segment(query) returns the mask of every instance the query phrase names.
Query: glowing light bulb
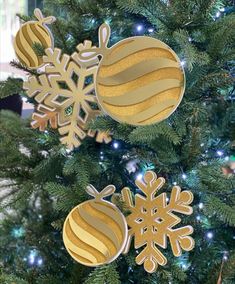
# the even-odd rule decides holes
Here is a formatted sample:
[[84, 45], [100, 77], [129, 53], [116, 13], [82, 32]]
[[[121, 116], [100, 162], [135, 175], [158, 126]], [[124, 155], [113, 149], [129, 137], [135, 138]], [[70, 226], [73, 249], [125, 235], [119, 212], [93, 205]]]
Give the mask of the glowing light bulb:
[[198, 206], [200, 208], [198, 209], [203, 209], [204, 205], [201, 201]]
[[119, 143], [118, 142], [114, 142], [113, 145], [114, 148], [117, 149], [119, 148]]
[[26, 97], [22, 97], [22, 101], [25, 102], [27, 102], [28, 101]]
[[148, 31], [150, 33], [154, 32], [154, 29], [153, 28], [149, 28]]
[[136, 178], [137, 180], [141, 180], [143, 178], [143, 174], [139, 173]]
[[216, 152], [219, 157], [223, 156], [224, 152], [223, 154], [223, 151], [219, 150], [216, 151], [218, 152]]
[[208, 232], [206, 235], [208, 239], [212, 239], [214, 236], [215, 235], [211, 232]]
[[185, 179], [187, 178], [187, 176], [184, 172], [182, 175], [182, 179], [186, 180]]
[[137, 25], [136, 29], [137, 29], [138, 32], [141, 32], [143, 29], [143, 25]]
[[37, 261], [37, 265], [40, 266], [44, 263], [43, 262], [42, 258], [39, 258]]

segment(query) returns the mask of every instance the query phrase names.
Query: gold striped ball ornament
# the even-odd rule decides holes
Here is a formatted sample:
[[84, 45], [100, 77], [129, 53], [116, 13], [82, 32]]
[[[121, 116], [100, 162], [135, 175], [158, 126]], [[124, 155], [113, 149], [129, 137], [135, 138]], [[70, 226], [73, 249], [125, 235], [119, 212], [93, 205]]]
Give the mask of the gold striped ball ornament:
[[127, 224], [124, 216], [114, 204], [103, 199], [105, 197], [114, 193], [115, 189], [114, 185], [109, 185], [99, 192], [91, 185], [87, 187], [87, 193], [95, 198], [85, 202], [75, 207], [69, 214], [64, 222], [63, 231], [63, 238], [64, 244], [69, 254], [78, 262], [84, 265], [93, 267], [109, 263], [116, 259], [122, 252], [127, 240]]
[[110, 35], [110, 28], [107, 24], [103, 24], [99, 30], [99, 47], [81, 51], [80, 56], [81, 60], [87, 60], [98, 55], [102, 56], [96, 79], [96, 91], [99, 102], [104, 111], [117, 121], [127, 123], [133, 125], [147, 125], [159, 122], [167, 118], [176, 110], [182, 99], [185, 88], [185, 76], [179, 58], [171, 48], [161, 41], [150, 37], [142, 36], [138, 36], [125, 39], [121, 41], [109, 48], [107, 46]]
[[53, 48], [54, 43], [53, 42], [53, 37], [50, 31], [47, 26], [47, 24], [51, 24], [56, 20], [55, 17], [51, 16], [44, 18], [41, 11], [38, 8], [34, 10], [34, 14], [38, 21], [31, 21], [24, 23], [17, 33], [14, 42], [14, 46], [15, 52], [20, 62], [28, 67], [32, 69], [36, 69], [40, 67], [44, 64], [42, 57], [38, 56], [33, 48], [35, 44], [40, 44], [44, 49], [49, 48]]

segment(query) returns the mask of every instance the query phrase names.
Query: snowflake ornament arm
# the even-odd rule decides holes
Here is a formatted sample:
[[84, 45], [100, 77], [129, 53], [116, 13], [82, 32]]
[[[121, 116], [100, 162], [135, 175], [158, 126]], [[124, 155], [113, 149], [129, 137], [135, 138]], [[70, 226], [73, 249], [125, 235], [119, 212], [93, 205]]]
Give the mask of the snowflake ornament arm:
[[55, 129], [57, 128], [58, 122], [57, 116], [58, 116], [57, 112], [50, 109], [41, 104], [39, 104], [37, 108], [37, 112], [34, 112], [32, 116], [32, 120], [31, 124], [32, 128], [39, 128], [40, 131], [44, 131], [49, 123], [52, 128]]
[[171, 198], [168, 205], [166, 201], [166, 192], [156, 196], [156, 192], [162, 187], [165, 182], [164, 178], [158, 178], [154, 172], [148, 170], [144, 177], [144, 182], [136, 180], [136, 184], [140, 190], [144, 193], [145, 197], [139, 194], [135, 194], [135, 203], [134, 205], [130, 189], [125, 187], [122, 191], [122, 196], [124, 201], [131, 212], [129, 216], [127, 216], [127, 222], [129, 227], [128, 240], [124, 252], [126, 254], [129, 250], [132, 237], [135, 237], [134, 245], [136, 249], [145, 246], [143, 250], [136, 256], [136, 263], [140, 265], [144, 263], [145, 270], [150, 273], [156, 271], [158, 264], [163, 266], [167, 263], [167, 259], [157, 247], [167, 248], [167, 236], [169, 239], [174, 256], [180, 256], [182, 252], [181, 248], [187, 251], [191, 250], [194, 246], [194, 241], [189, 235], [193, 232], [193, 228], [191, 226], [187, 226], [180, 228], [172, 228], [176, 225], [180, 223], [181, 219], [172, 212], [176, 212], [187, 215], [192, 214], [192, 209], [189, 205], [193, 199], [192, 193], [188, 191], [183, 191], [182, 193], [180, 187], [174, 187], [172, 191]]

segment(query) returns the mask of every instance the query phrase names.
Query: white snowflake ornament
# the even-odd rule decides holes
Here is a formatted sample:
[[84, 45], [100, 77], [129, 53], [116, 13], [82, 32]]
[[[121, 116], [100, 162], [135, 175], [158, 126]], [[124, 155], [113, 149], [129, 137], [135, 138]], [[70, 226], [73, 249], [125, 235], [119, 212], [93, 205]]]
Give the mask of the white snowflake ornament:
[[158, 247], [166, 249], [167, 245], [167, 237], [169, 240], [173, 254], [177, 257], [182, 254], [182, 250], [189, 251], [194, 248], [194, 242], [193, 238], [189, 236], [193, 233], [193, 228], [190, 226], [179, 227], [175, 228], [175, 226], [181, 222], [181, 219], [175, 215], [175, 212], [187, 215], [192, 214], [193, 210], [191, 206], [189, 206], [193, 200], [193, 194], [189, 191], [185, 191], [181, 192], [181, 188], [178, 185], [173, 187], [170, 200], [167, 202], [166, 192], [156, 196], [156, 194], [165, 183], [165, 179], [161, 177], [157, 178], [156, 174], [151, 171], [147, 171], [144, 176], [144, 181], [136, 180], [135, 182], [138, 188], [143, 192], [145, 196], [138, 194], [135, 195], [135, 205], [133, 202], [130, 189], [125, 187], [122, 191], [122, 197], [125, 204], [131, 213], [126, 217], [129, 228], [127, 244], [124, 250], [125, 255], [129, 250], [132, 237], [135, 237], [134, 242], [135, 250], [145, 246], [143, 250], [136, 256], [136, 263], [140, 265], [144, 263], [144, 268], [147, 272], [152, 273], [156, 271], [158, 264], [163, 266], [167, 264], [167, 260]]

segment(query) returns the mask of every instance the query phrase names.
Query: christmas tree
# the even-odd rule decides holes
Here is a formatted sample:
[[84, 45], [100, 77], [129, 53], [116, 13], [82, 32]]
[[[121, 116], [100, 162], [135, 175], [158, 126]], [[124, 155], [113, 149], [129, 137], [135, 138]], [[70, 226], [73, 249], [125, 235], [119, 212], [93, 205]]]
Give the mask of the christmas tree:
[[[30, 128], [30, 120], [23, 120], [11, 111], [0, 111], [0, 178], [5, 181], [1, 184], [1, 198], [0, 254], [1, 258], [0, 283], [54, 283], [111, 283], [195, 283], [235, 283], [235, 200], [234, 191], [235, 185], [234, 172], [235, 122], [234, 91], [235, 19], [233, 1], [207, 0], [192, 1], [180, 0], [175, 1], [147, 0], [44, 0], [43, 14], [56, 16], [57, 20], [51, 27], [55, 42], [55, 47], [70, 55], [76, 50], [76, 46], [88, 39], [98, 47], [98, 27], [105, 22], [110, 24], [112, 32], [109, 46], [129, 36], [146, 35], [161, 40], [170, 46], [179, 56], [186, 75], [186, 91], [180, 106], [169, 118], [157, 124], [136, 127], [116, 122], [108, 116], [100, 116], [90, 122], [89, 128], [95, 131], [109, 131], [112, 135], [112, 141], [108, 143], [98, 143], [91, 137], [84, 139], [80, 146], [70, 151], [60, 143], [58, 132], [49, 127], [43, 132]], [[184, 223], [194, 226], [195, 248], [189, 252], [185, 252], [178, 258], [174, 257], [170, 249], [163, 250], [169, 262], [164, 266], [159, 266], [156, 272], [150, 274], [135, 262], [137, 252], [132, 245], [128, 255], [120, 255], [113, 263], [95, 268], [80, 265], [72, 259], [65, 249], [62, 238], [62, 229], [65, 218], [74, 206], [89, 199], [85, 191], [88, 184], [92, 184], [99, 190], [110, 184], [115, 184], [118, 193], [127, 185], [135, 194], [137, 190], [134, 180], [141, 180], [147, 170], [154, 170], [158, 176], [166, 178], [165, 191], [169, 193], [174, 185], [178, 185], [183, 189], [191, 190], [194, 194], [193, 215], [182, 218]], [[26, 98], [22, 80], [10, 78], [0, 84], [0, 99], [17, 93]], [[37, 72], [15, 61], [11, 63], [29, 74], [38, 76]], [[127, 216], [121, 197], [117, 194], [113, 201]], [[39, 56], [43, 56], [44, 50], [38, 45], [33, 47]], [[19, 15], [23, 22], [31, 20], [34, 17]], [[34, 104], [34, 99], [27, 99]]]

